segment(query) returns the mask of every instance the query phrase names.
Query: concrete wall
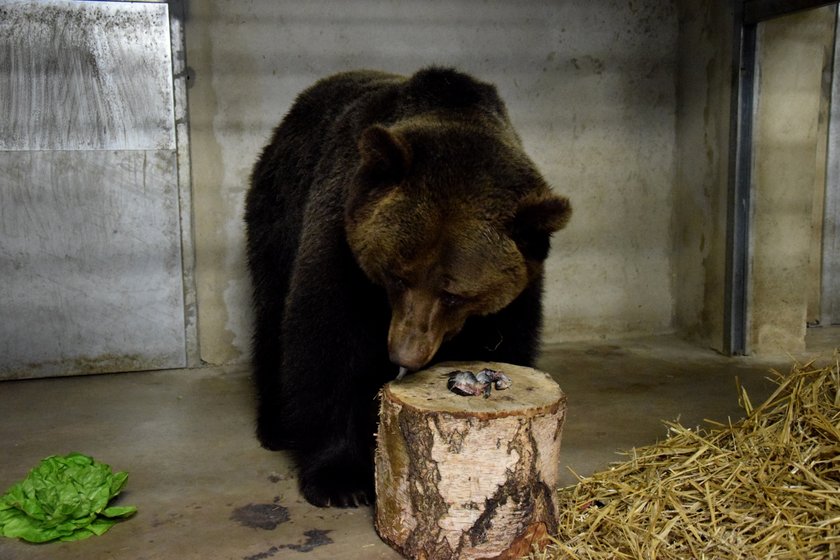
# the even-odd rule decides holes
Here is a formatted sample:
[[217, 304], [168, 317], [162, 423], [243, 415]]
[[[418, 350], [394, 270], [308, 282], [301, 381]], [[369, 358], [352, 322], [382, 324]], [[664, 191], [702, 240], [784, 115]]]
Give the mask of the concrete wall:
[[677, 166], [675, 186], [673, 224], [674, 246], [673, 260], [674, 288], [674, 323], [677, 330], [685, 336], [719, 350], [723, 343], [724, 278], [725, 270], [728, 172], [732, 39], [732, 16], [729, 4], [713, 0], [680, 0], [679, 5], [679, 58], [677, 80]]
[[568, 229], [558, 234], [547, 266], [546, 341], [668, 331], [672, 324], [671, 235], [675, 169], [675, 51], [677, 44], [677, 11], [669, 0], [644, 0], [632, 2], [471, 0], [415, 2], [318, 0], [229, 2], [220, 0], [188, 1], [186, 12], [187, 63], [191, 69], [189, 94], [199, 331], [202, 359], [215, 364], [247, 357], [250, 332], [249, 288], [243, 254], [243, 198], [250, 168], [263, 144], [298, 92], [322, 76], [362, 66], [406, 73], [428, 64], [451, 64], [497, 84], [530, 154], [559, 192], [570, 196], [576, 213]]
[[749, 307], [750, 311], [749, 343], [751, 351], [758, 353], [804, 350], [808, 298], [810, 249], [812, 242], [812, 214], [817, 190], [825, 188], [816, 169], [825, 165], [825, 155], [818, 137], [820, 112], [828, 93], [824, 87], [823, 73], [831, 66], [836, 6], [829, 6], [762, 23], [759, 27], [757, 56], [759, 71], [755, 132], [751, 278]]

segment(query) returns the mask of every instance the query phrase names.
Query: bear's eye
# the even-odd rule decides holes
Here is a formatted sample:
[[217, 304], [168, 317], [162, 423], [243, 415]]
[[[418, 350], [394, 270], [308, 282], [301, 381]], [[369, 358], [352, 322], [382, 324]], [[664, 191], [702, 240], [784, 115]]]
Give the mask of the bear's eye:
[[466, 298], [447, 292], [443, 292], [440, 297], [442, 304], [447, 307], [456, 307], [462, 305], [467, 302]]

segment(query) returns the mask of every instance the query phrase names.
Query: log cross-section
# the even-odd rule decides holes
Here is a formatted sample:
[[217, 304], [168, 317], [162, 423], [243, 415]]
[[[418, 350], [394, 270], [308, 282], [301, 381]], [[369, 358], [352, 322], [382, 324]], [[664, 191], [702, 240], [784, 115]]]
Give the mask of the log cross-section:
[[[556, 498], [562, 425], [565, 417], [565, 395], [547, 373], [509, 364], [452, 362], [442, 364], [385, 386], [381, 393], [380, 425], [377, 440], [376, 465], [376, 529], [381, 537], [406, 557], [420, 559], [516, 558], [527, 553], [533, 544], [539, 545], [557, 527], [558, 515]], [[502, 371], [514, 382], [506, 391], [492, 390], [489, 397], [456, 395], [447, 389], [448, 373], [457, 370], [479, 371], [484, 367]]]

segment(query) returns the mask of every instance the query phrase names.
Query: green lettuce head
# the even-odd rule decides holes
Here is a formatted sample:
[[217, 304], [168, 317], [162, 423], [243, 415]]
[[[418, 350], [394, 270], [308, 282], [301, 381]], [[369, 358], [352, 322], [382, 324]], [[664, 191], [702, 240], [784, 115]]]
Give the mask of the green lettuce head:
[[0, 499], [0, 535], [38, 543], [55, 540], [72, 541], [84, 539], [94, 535], [101, 535], [122, 518], [130, 516], [136, 512], [136, 507], [107, 507], [108, 502], [120, 492], [128, 477], [126, 472], [113, 473], [108, 465], [96, 462], [93, 458], [79, 453], [72, 453], [64, 457], [52, 456], [45, 459], [27, 475], [23, 481], [13, 486]]

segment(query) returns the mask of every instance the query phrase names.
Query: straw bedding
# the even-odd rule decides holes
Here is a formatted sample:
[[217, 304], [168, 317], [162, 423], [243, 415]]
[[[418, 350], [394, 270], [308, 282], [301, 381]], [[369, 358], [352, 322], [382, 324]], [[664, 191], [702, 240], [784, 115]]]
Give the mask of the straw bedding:
[[669, 436], [662, 442], [629, 452], [630, 459], [579, 481], [577, 485], [560, 490], [561, 520], [556, 542], [532, 558], [548, 559], [695, 558], [757, 559], [840, 558], [840, 354], [836, 353], [832, 364], [822, 368], [812, 364], [796, 365], [788, 376], [773, 372], [779, 386], [765, 402], [754, 409], [744, 389], [739, 386], [739, 399], [747, 417], [735, 424], [710, 423], [706, 428], [688, 429], [676, 423], [668, 423]]

